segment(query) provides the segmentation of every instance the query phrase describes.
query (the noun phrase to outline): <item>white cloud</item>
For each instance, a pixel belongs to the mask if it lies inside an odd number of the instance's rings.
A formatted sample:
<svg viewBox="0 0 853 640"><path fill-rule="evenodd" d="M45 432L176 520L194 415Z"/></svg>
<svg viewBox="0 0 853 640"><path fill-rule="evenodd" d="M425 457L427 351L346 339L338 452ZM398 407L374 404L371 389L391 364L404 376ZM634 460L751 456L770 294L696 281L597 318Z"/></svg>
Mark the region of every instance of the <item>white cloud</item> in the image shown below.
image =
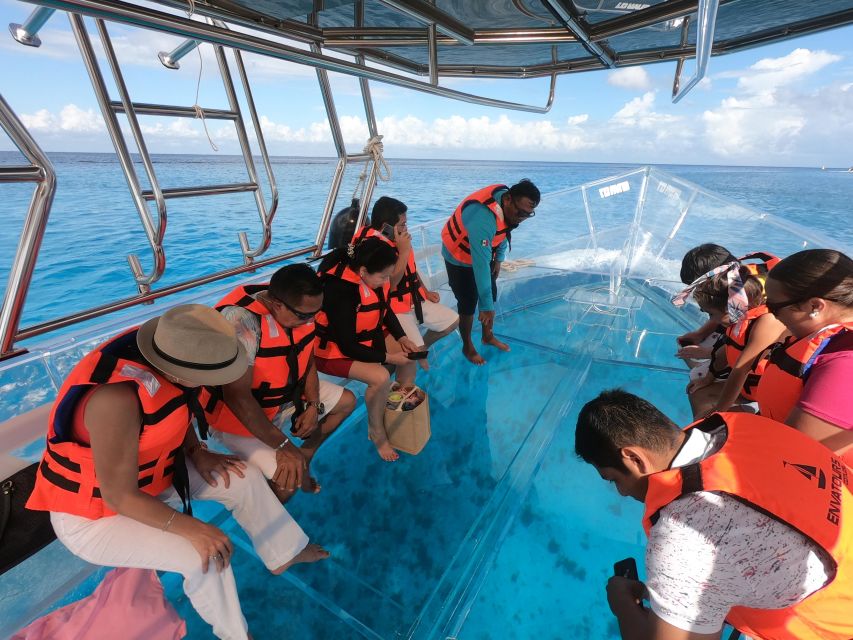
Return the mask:
<svg viewBox="0 0 853 640"><path fill-rule="evenodd" d="M569 117L567 120L567 124L570 126L576 126L587 122L589 118L589 114L580 114L578 115Z"/></svg>
<svg viewBox="0 0 853 640"><path fill-rule="evenodd" d="M812 51L808 49L798 48L785 56L777 58L764 58L752 65L738 80L738 89L746 93L755 94L759 93L772 92L780 88L794 84L806 77L819 71L828 65L841 60L841 56L824 51Z"/></svg>
<svg viewBox="0 0 853 640"><path fill-rule="evenodd" d="M803 80L842 58L838 55L827 52L799 48L782 57L761 59L739 75L737 86L740 95L725 97L717 108L704 111L702 115L706 142L713 153L728 159L747 159L777 163L792 155L805 137L823 139L830 148L834 142L828 137L827 114L833 113L833 106L842 103L846 85L819 89L823 102L816 103L810 94L799 89ZM848 117L841 117L835 124L835 136L848 127ZM806 134L808 128L815 129Z"/></svg>
<svg viewBox="0 0 853 640"><path fill-rule="evenodd" d="M643 91L651 87L651 79L645 68L638 66L616 69L608 74L607 82L612 85L621 88L631 90Z"/></svg>
<svg viewBox="0 0 853 640"><path fill-rule="evenodd" d="M69 104L62 108L59 114L54 114L45 109L40 110L33 114L21 114L21 120L28 129L33 132L49 133L59 130L71 134L100 132L105 130L104 121L100 114L91 109L84 110L73 104Z"/></svg>

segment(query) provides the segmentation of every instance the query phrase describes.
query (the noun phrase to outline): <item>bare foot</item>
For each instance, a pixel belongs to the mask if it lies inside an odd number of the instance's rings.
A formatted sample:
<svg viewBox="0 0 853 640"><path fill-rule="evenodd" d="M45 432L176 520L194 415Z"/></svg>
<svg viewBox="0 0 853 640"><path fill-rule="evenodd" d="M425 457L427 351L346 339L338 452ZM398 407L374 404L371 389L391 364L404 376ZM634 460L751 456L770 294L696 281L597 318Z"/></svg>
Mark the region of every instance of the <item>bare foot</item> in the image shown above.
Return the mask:
<svg viewBox="0 0 853 640"><path fill-rule="evenodd" d="M330 553L321 546L310 542L304 549L297 554L294 558L284 565L272 571L273 575L280 575L292 566L296 564L305 563L311 563L326 559L330 557Z"/></svg>
<svg viewBox="0 0 853 640"><path fill-rule="evenodd" d="M399 455L395 449L391 446L389 442L385 441L385 443L379 444L374 443L381 458L387 462L391 462L395 461L399 459Z"/></svg>
<svg viewBox="0 0 853 640"><path fill-rule="evenodd" d="M511 351L509 345L499 340L493 335L492 336L483 338L481 343L493 346L505 352Z"/></svg>
<svg viewBox="0 0 853 640"><path fill-rule="evenodd" d="M303 492L307 493L316 494L320 493L322 488L315 478L311 476L306 473L303 478L303 482L301 488Z"/></svg>
<svg viewBox="0 0 853 640"><path fill-rule="evenodd" d="M485 360L476 350L472 345L470 348L463 347L463 355L472 363L479 366L485 364Z"/></svg>

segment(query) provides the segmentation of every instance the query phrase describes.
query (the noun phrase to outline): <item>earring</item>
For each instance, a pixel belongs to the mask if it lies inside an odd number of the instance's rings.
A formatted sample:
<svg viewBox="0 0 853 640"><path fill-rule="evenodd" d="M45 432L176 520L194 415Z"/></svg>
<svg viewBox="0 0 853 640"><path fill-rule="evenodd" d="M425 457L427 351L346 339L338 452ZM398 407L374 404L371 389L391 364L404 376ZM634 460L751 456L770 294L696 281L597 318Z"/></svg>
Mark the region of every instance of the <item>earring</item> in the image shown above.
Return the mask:
<svg viewBox="0 0 853 640"><path fill-rule="evenodd" d="M820 313L816 310L813 310L810 314L809 312L809 317L813 319L817 317L819 314Z"/></svg>

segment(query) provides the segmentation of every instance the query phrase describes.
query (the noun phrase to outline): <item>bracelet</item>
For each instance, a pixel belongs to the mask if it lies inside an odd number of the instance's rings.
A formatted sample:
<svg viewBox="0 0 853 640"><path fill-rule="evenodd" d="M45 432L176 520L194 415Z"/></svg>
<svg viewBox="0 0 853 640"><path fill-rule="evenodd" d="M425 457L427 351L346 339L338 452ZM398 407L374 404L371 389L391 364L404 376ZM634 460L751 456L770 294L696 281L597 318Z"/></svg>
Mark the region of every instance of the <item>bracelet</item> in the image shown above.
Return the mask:
<svg viewBox="0 0 853 640"><path fill-rule="evenodd" d="M164 525L161 530L165 532L166 531L168 530L177 514L177 511L173 510L171 515L168 519Z"/></svg>
<svg viewBox="0 0 853 640"><path fill-rule="evenodd" d="M285 438L283 442L278 445L274 450L279 451L285 448L290 442L289 437L288 439L285 435Z"/></svg>

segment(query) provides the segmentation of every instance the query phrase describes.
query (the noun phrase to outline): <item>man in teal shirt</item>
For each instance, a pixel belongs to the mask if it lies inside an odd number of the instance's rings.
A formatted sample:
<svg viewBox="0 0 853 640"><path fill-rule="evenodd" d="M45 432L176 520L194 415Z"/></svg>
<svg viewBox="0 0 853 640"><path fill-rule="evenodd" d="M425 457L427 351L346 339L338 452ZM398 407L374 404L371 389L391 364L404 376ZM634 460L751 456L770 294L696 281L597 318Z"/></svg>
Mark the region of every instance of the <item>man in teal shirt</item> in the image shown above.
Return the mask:
<svg viewBox="0 0 853 640"><path fill-rule="evenodd" d="M533 216L540 199L540 192L532 182L526 179L509 188L499 184L487 186L470 195L459 204L442 231L442 251L451 288L457 300L460 319L459 329L463 342L463 353L471 363L482 365L485 361L474 346L471 337L474 315L478 305L480 310L478 318L482 326L482 342L508 352L509 346L496 338L493 333L494 305L497 295L496 281L509 244L511 231L526 219Z"/></svg>

